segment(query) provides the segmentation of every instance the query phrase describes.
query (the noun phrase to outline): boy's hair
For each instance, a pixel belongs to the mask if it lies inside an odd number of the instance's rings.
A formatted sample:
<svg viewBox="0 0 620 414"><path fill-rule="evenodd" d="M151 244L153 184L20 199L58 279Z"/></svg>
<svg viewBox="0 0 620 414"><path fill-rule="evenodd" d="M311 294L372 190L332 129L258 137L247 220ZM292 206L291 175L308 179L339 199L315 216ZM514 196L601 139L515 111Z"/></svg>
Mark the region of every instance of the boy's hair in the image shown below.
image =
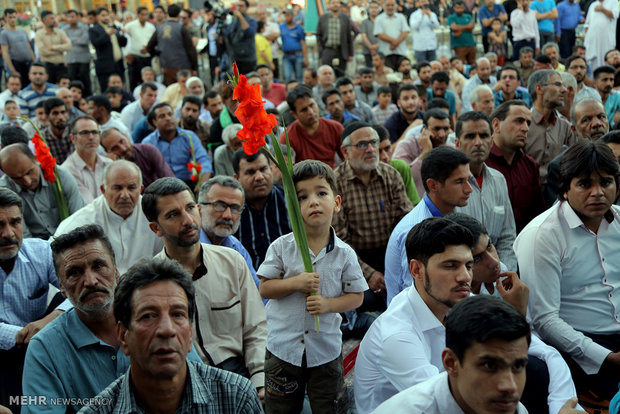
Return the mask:
<svg viewBox="0 0 620 414"><path fill-rule="evenodd" d="M377 94L378 96L382 94L387 94L391 95L392 93L391 89L387 86L380 86L377 90Z"/></svg>
<svg viewBox="0 0 620 414"><path fill-rule="evenodd" d="M292 178L295 185L299 182L317 177L325 179L335 196L337 193L336 178L332 169L326 163L316 160L305 160L297 163L293 166L293 174Z"/></svg>
<svg viewBox="0 0 620 414"><path fill-rule="evenodd" d="M7 99L5 102L5 109L8 104L13 104L18 105L16 101L11 99Z"/></svg>
<svg viewBox="0 0 620 414"><path fill-rule="evenodd" d="M472 233L465 227L451 220L441 217L431 217L415 225L408 233L405 244L408 262L414 259L426 266L430 258L434 255L444 252L448 246L452 246L465 245L472 249L475 245Z"/></svg>
<svg viewBox="0 0 620 414"><path fill-rule="evenodd" d="M501 19L500 19L496 17L497 18L493 18L491 22L491 26L495 21L497 21L501 24L499 25L502 25L502 23Z"/></svg>

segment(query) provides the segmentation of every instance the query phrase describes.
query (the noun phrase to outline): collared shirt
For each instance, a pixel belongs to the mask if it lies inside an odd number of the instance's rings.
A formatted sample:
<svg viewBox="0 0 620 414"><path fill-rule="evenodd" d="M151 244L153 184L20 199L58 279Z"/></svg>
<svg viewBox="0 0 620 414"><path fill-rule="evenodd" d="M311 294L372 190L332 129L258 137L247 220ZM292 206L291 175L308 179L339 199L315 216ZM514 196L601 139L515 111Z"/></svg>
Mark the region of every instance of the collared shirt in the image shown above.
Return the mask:
<svg viewBox="0 0 620 414"><path fill-rule="evenodd" d="M317 331L314 318L306 309L306 296L304 292L296 291L282 298L270 300L266 306L268 328L267 349L277 357L293 365L301 367L304 354L309 368L325 364L337 358L341 354L342 336L340 329L342 318L339 313L326 313L319 315L319 331ZM321 276L318 294L326 298L337 298L349 293L359 293L368 289L353 249L335 235L334 229L330 229L330 238L328 244L316 255L309 249L314 271ZM269 248L265 260L257 272L260 276L270 279L284 279L296 276L304 271L303 261L293 233L278 238Z"/></svg>
<svg viewBox="0 0 620 414"><path fill-rule="evenodd" d="M620 208L613 205L601 224L596 234L586 227L567 201L560 201L529 223L516 239L515 247L522 279L530 288L528 311L534 327L541 338L563 352L568 353L588 375L597 373L608 354L612 351L596 343L582 333L603 334L617 334L620 329L620 295L616 290L620 289L620 264L616 250L620 239Z"/></svg>
<svg viewBox="0 0 620 414"><path fill-rule="evenodd" d="M341 151L341 137L344 127L338 122L324 118L319 118L319 126L316 132L312 136L308 134L297 120L292 123L287 127L287 131L290 145L294 150L296 154L296 160L301 161L307 159L314 159L322 161L334 168L334 161L336 154L343 158ZM280 136L280 143L286 144L286 137L283 132Z"/></svg>
<svg viewBox="0 0 620 414"><path fill-rule="evenodd" d="M528 106L531 107L532 103L528 92L526 88L518 86L515 91L515 95L513 99L517 99L522 100L527 103ZM503 91L501 89L493 92L494 96L495 108L496 108L506 100L503 95Z"/></svg>
<svg viewBox="0 0 620 414"><path fill-rule="evenodd" d="M187 362L187 375L181 401L176 409L177 413L214 414L226 414L230 413L249 414L258 414L263 412L257 393L250 381L240 375L194 362ZM131 371L129 370L99 394L97 398L105 400L107 404L85 406L80 412L87 414L93 413L108 414L114 413L133 414L143 414L144 410L137 405L135 389L130 378Z"/></svg>
<svg viewBox="0 0 620 414"><path fill-rule="evenodd" d="M133 144L133 151L132 160L140 169L142 173L143 183L144 187L146 188L153 182L162 177L173 177L174 173L164 159L162 154L154 145L142 143L137 144Z"/></svg>
<svg viewBox="0 0 620 414"><path fill-rule="evenodd" d="M484 83L478 76L478 74L476 74L467 81L463 87L462 94L462 113L471 111L473 110L469 96L474 89L478 86L485 84L489 86L492 89L497 82L496 76L490 76L488 82Z"/></svg>
<svg viewBox="0 0 620 414"><path fill-rule="evenodd" d="M586 98L591 98L596 99L602 102L600 95L596 89L588 86L583 83L582 82L581 88L575 95L573 102L574 103Z"/></svg>
<svg viewBox="0 0 620 414"><path fill-rule="evenodd" d="M377 120L377 122L383 125L387 120L391 116L400 109L393 103L389 103L385 110L380 108L378 104L372 108L373 113Z"/></svg>
<svg viewBox="0 0 620 414"><path fill-rule="evenodd" d="M151 258L163 249L162 239L156 236L149 228L149 223L142 210L141 201L141 196L130 215L125 219L111 210L104 196L100 195L87 205L70 216L61 223L54 234L54 238L67 233L78 227L88 224L98 224L103 228L112 245L115 255L117 267L120 274L124 274L129 268L143 258Z"/></svg>
<svg viewBox="0 0 620 414"><path fill-rule="evenodd" d="M372 124L376 124L377 122L372 111L372 108L367 104L356 99L353 107L348 109L352 114L357 116L365 122Z"/></svg>
<svg viewBox="0 0 620 414"><path fill-rule="evenodd" d="M0 293L0 350L8 350L14 347L18 332L29 323L40 319L44 316L47 306L47 298L50 284L59 289L58 282L53 263L49 242L38 239L28 238L23 240L23 243L15 259L14 266L8 275L0 267L0 285L2 289ZM59 309L66 310L71 307L68 302L63 304Z"/></svg>
<svg viewBox="0 0 620 414"><path fill-rule="evenodd" d="M120 115L120 120L129 131L133 131L136 124L147 114L148 110L144 111L141 105L139 97L136 101L132 102L123 108Z"/></svg>
<svg viewBox="0 0 620 414"><path fill-rule="evenodd" d="M257 269L263 261L269 245L279 237L292 231L289 221L283 190L277 186L273 186L265 204L261 210L257 210L247 202L240 218L240 225L236 235L250 254L255 269Z"/></svg>
<svg viewBox="0 0 620 414"><path fill-rule="evenodd" d="M375 18L373 35L377 36L379 34L385 34L396 40L403 33L409 33L411 30L404 15L395 11L391 17L385 12L380 14ZM379 40L379 52L382 52L386 56L393 55L393 54L405 56L407 55L407 50L406 41L402 41L395 49L390 50L390 44L380 39Z"/></svg>
<svg viewBox="0 0 620 414"><path fill-rule="evenodd" d="M81 195L86 204L90 203L101 194L100 186L104 183L103 171L106 166L112 163L111 159L96 154L95 170L92 170L79 155L77 152L73 152L62 164L75 178Z"/></svg>
<svg viewBox="0 0 620 414"><path fill-rule="evenodd" d="M144 139L143 143L155 145L163 156L165 161L172 169L176 177L184 181L190 181L190 171L188 171L187 164L192 161L190 139L192 142L196 161L202 165L202 173L213 172L210 158L201 143L199 139L194 132L182 129L177 127L177 134L171 141L167 141L160 136L159 130L156 130Z"/></svg>
<svg viewBox="0 0 620 414"><path fill-rule="evenodd" d="M450 388L447 372L443 372L427 380L405 390L381 404L373 413L376 414L391 414L395 412L408 413L443 414L464 414L463 410L457 403ZM515 414L526 414L529 413L520 401Z"/></svg>
<svg viewBox="0 0 620 414"><path fill-rule="evenodd" d="M325 46L331 48L338 48L340 45L340 34L341 28L339 16L334 17L330 14L328 21L328 27L327 40Z"/></svg>
<svg viewBox="0 0 620 414"><path fill-rule="evenodd" d="M71 42L72 48L67 52L66 59L67 64L80 63L90 63L89 40L88 27L80 22L79 21L75 29L70 26L68 26L63 29Z"/></svg>
<svg viewBox="0 0 620 414"><path fill-rule="evenodd" d="M571 128L571 124L565 119L559 116L554 109L549 125L539 111L532 107L532 120L526 141L525 152L538 162L541 182L544 187L546 180L548 163L566 148L577 142L576 138Z"/></svg>
<svg viewBox="0 0 620 414"><path fill-rule="evenodd" d="M11 100L15 101L20 108L24 106L25 104L21 98L19 96L19 92L15 94L14 94L8 89L7 89L0 93L0 107L4 107L7 100Z"/></svg>
<svg viewBox="0 0 620 414"><path fill-rule="evenodd" d="M580 6L578 2L571 2L567 0L561 1L563 2L558 3L556 7L558 12L558 16L560 25L560 29L570 30L574 30L578 25L583 18Z"/></svg>
<svg viewBox="0 0 620 414"><path fill-rule="evenodd" d="M192 132L196 134L196 135L200 140L201 144L205 149L208 148L209 141L210 135L210 124L206 122L199 119L196 122L194 129L191 129L184 123L182 118L179 118L177 124L181 128Z"/></svg>
<svg viewBox="0 0 620 414"><path fill-rule="evenodd" d="M142 57L149 57L149 53L142 53L141 50L146 47L153 34L156 30L155 26L151 23L147 21L142 25L138 19L137 19L126 24L124 27L125 32L128 38L127 54L136 55Z"/></svg>
<svg viewBox="0 0 620 414"><path fill-rule="evenodd" d="M429 16L424 13L422 9L418 9L409 16L409 23L412 29L414 41L414 51L427 51L436 50L438 45L437 36L435 33L435 29L439 28L440 24L436 14L431 11Z"/></svg>
<svg viewBox="0 0 620 414"><path fill-rule="evenodd" d="M456 115L457 112L456 97L455 93L450 90L446 90L444 96L437 98L441 98L444 99L448 102L449 106L449 114L457 116ZM433 98L435 98L432 88L427 88L428 99L429 103Z"/></svg>
<svg viewBox="0 0 620 414"><path fill-rule="evenodd" d="M57 164L63 164L70 154L74 153L75 149L74 145L69 136L70 134L70 127L68 126L64 129L61 137L59 138L54 135L51 130L51 126L48 126L41 131L53 157L57 159Z"/></svg>
<svg viewBox="0 0 620 414"><path fill-rule="evenodd" d="M128 137L132 136L131 135L131 131L126 127L124 123L118 120L111 116L110 117L109 119L106 123L99 126L100 131L113 127L118 129L122 133Z"/></svg>
<svg viewBox="0 0 620 414"><path fill-rule="evenodd" d="M496 248L501 261L512 271L517 271L517 260L512 248L516 235L516 228L505 177L500 172L483 164L482 174L483 180L481 189L472 173L468 180L473 190L465 207L456 207L454 212L460 212L476 218L485 225L489 236Z"/></svg>
<svg viewBox="0 0 620 414"><path fill-rule="evenodd" d="M354 87L355 91L356 98L362 102L372 107L377 99L377 95L378 97L377 91L380 85L373 81L371 89L367 92L362 89L361 85L357 85Z"/></svg>
<svg viewBox="0 0 620 414"><path fill-rule="evenodd" d="M445 327L434 315L417 292L415 286L411 286L395 297L385 312L378 317L368 330L360 344L355 367L354 390L357 413L364 414L371 412L381 403L401 391L438 374L442 365L441 354L445 346Z"/></svg>
<svg viewBox="0 0 620 414"><path fill-rule="evenodd" d="M388 307L394 297L405 288L412 285L413 280L409 270L406 252L405 243L407 235L412 227L426 219L432 217L442 217L443 215L432 202L426 194L420 203L417 204L415 208L402 218L400 222L394 228L390 236L386 250L385 263L385 283L387 294L387 301Z"/></svg>
<svg viewBox="0 0 620 414"><path fill-rule="evenodd" d="M35 237L47 240L55 231L60 222L58 207L52 184L45 180L42 171L40 171L40 181L39 185L35 191L27 190L18 185L9 177L5 175L0 178L0 186L6 187L17 193L23 199L23 238ZM84 202L81 196L74 178L67 170L60 166L55 167L62 183L62 188L70 215L84 206Z"/></svg>
<svg viewBox="0 0 620 414"><path fill-rule="evenodd" d="M400 110L393 114L385 121L384 126L388 131L390 135L390 139L392 144L396 142L407 128L410 124L407 120L403 115ZM418 109L415 119L423 119L424 113Z"/></svg>
<svg viewBox="0 0 620 414"><path fill-rule="evenodd" d="M24 88L20 91L19 96L23 101L23 107L20 103L21 112L23 116L34 117L36 105L40 102L52 97L56 97L56 93L58 88L56 85L50 83L46 83L43 92L39 93L32 88L32 84L30 84Z"/></svg>
<svg viewBox="0 0 620 414"><path fill-rule="evenodd" d="M194 275L194 284L196 291L196 307L194 344L201 359L209 365L216 365L232 357L243 357L252 382L257 387L264 387L264 373L265 343L267 335L267 324L265 318L265 309L247 264L239 253L227 247L202 244L202 267L204 274ZM155 258L171 260L163 249Z"/></svg>
<svg viewBox="0 0 620 414"><path fill-rule="evenodd" d="M333 225L339 237L355 249L382 249L387 246L391 231L396 225L413 207L406 194L403 181L399 173L390 165L380 162L375 170L371 172L370 182L366 186L356 174L349 161L345 161L335 171L337 187L343 201L340 212L334 216ZM381 269L375 269L360 259L360 263L365 277L369 278L373 272Z"/></svg>
<svg viewBox="0 0 620 414"><path fill-rule="evenodd" d="M513 41L531 40L535 40L535 47L540 48L540 38L538 26L538 22L536 16L536 12L530 8L525 14L521 9L517 8L511 12L509 19L512 27L512 31Z"/></svg>
<svg viewBox="0 0 620 414"><path fill-rule="evenodd" d="M351 120L358 120L359 122L360 118L359 117L346 110L344 110L343 113L343 119L342 123L343 125L347 122ZM333 120L331 114L329 114L324 117L327 119Z"/></svg>
<svg viewBox="0 0 620 414"><path fill-rule="evenodd" d="M42 28L37 30L35 36L35 41L41 61L54 64L65 64L65 53L71 50L72 46L71 41L63 30L54 27L52 35L48 33L46 28ZM51 46L51 50L47 49Z"/></svg>
<svg viewBox="0 0 620 414"><path fill-rule="evenodd" d="M519 149L515 154L511 164L507 163L500 149L493 143L490 154L486 162L487 165L497 170L503 174L506 182L514 216L517 232L519 232L535 217L543 211L542 189L541 189L538 165L534 159Z"/></svg>

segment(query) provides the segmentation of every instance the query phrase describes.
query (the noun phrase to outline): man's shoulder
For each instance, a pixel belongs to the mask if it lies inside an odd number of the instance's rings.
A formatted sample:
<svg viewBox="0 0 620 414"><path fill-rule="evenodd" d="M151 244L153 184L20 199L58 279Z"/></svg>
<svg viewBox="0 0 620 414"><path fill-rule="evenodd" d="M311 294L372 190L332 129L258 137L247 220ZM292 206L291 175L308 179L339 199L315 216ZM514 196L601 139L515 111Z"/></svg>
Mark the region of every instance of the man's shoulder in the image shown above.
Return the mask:
<svg viewBox="0 0 620 414"><path fill-rule="evenodd" d="M61 314L49 323L31 339L29 350L32 349L37 352L45 351L49 354L60 352L68 346L73 346L68 328L71 318L77 318L74 307Z"/></svg>
<svg viewBox="0 0 620 414"><path fill-rule="evenodd" d="M232 266L245 266L247 269L247 264L241 254L236 250L229 247L215 245L211 244L201 243L203 251L203 257L208 265L216 260L218 264L218 270L221 270L221 265L226 263Z"/></svg>
<svg viewBox="0 0 620 414"><path fill-rule="evenodd" d="M319 129L324 131L325 133L325 130L335 133L340 137L340 135L344 129L344 127L339 122L325 118L321 117L319 119Z"/></svg>
<svg viewBox="0 0 620 414"><path fill-rule="evenodd" d="M36 238L27 238L23 240L19 253L21 255L33 264L33 267L40 272L45 272L53 265L50 245L48 241Z"/></svg>
<svg viewBox="0 0 620 414"><path fill-rule="evenodd" d="M247 378L232 372L209 366L205 364L193 361L188 361L188 370L191 380L198 382L191 385L194 390L203 390L193 397L195 401L201 403L212 403L212 397L219 401L218 406L232 410L244 408L255 405L256 412L259 412L258 398L254 386Z"/></svg>
<svg viewBox="0 0 620 414"><path fill-rule="evenodd" d="M390 414L394 412L404 411L411 412L422 412L428 414L443 414L442 409L438 402L442 399L446 406L450 403L454 404L452 412L462 412L451 395L446 395L445 391L450 394L447 374L445 371L426 380L406 389L387 400L377 407L374 412L378 414ZM446 390L438 396L439 386L443 380Z"/></svg>

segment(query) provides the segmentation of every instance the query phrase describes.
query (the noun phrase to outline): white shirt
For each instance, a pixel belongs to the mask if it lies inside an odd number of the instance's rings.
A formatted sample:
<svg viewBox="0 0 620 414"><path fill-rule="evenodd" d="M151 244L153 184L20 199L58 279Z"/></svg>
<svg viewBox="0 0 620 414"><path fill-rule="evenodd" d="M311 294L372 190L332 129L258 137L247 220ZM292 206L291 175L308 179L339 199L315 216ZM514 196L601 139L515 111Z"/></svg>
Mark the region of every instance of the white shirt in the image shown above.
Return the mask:
<svg viewBox="0 0 620 414"><path fill-rule="evenodd" d="M443 370L441 354L445 346L445 327L433 314L418 293L414 285L403 291L393 299L386 311L377 318L365 335L360 345L356 362L354 380L354 390L356 407L359 414L369 413L386 400L401 391L436 375Z"/></svg>
<svg viewBox="0 0 620 414"><path fill-rule="evenodd" d="M597 234L587 229L567 201L556 204L530 222L521 232L514 244L522 279L530 288L528 311L534 327L541 338L561 351L569 353L587 374L595 374L611 351L593 341L580 332L598 334L618 334L620 330L620 292L616 292L620 287L620 257L617 250L620 243L620 207L613 205L610 210L614 215L611 223L603 218Z"/></svg>
<svg viewBox="0 0 620 414"><path fill-rule="evenodd" d="M65 234L78 227L88 224L98 224L103 228L113 247L116 259L117 268L121 274L125 273L131 266L143 258L151 258L163 249L163 241L149 229L149 223L142 210L141 203L141 196L130 216L124 219L110 209L103 195L102 195L60 223L53 237Z"/></svg>
<svg viewBox="0 0 620 414"><path fill-rule="evenodd" d="M448 376L446 372L442 373L407 389L380 405L372 414L383 414L406 413L416 414L420 413L429 414L463 414L464 412L456 402L451 392L449 385ZM519 402L516 414L528 414L526 408Z"/></svg>
<svg viewBox="0 0 620 414"><path fill-rule="evenodd" d="M96 154L95 170L92 170L79 155L75 150L66 159L61 166L65 168L73 175L77 182L79 191L86 204L90 203L101 194L100 187L103 183L103 170L108 164L113 163L111 159Z"/></svg>
<svg viewBox="0 0 620 414"><path fill-rule="evenodd" d="M8 89L7 89L0 93L0 107L4 108L5 104L7 100L12 100L16 102L19 107L26 105L26 103L19 96L19 92L15 94L14 94Z"/></svg>
<svg viewBox="0 0 620 414"><path fill-rule="evenodd" d="M434 30L440 26L437 16L434 12L430 11L430 17L423 13L421 8L412 13L409 19L409 23L411 27L414 40L414 51L425 51L436 50L438 45L437 38Z"/></svg>
<svg viewBox="0 0 620 414"><path fill-rule="evenodd" d="M157 85L157 98L156 103L158 103L163 97L166 90L166 86L161 83L155 81L154 84ZM140 84L134 89L133 94L133 95L136 100L140 100L140 95L142 84Z"/></svg>
<svg viewBox="0 0 620 414"><path fill-rule="evenodd" d="M379 14L375 20L373 33L375 36L379 34L385 34L395 39L399 37L404 32L409 33L410 29L405 17L400 13L395 12L390 18L385 11L384 13ZM379 40L379 51L383 53L387 56L395 54L405 56L407 55L406 40L403 40L396 49L390 51L390 44L382 40Z"/></svg>
<svg viewBox="0 0 620 414"><path fill-rule="evenodd" d="M129 41L127 47L127 53L143 57L149 57L149 53L140 53L141 49L147 45L151 37L156 30L155 26L151 23L147 21L143 27L137 19L130 22L125 25L125 31Z"/></svg>
<svg viewBox="0 0 620 414"><path fill-rule="evenodd" d="M108 128L113 127L117 128L120 131L128 137L132 137L131 131L129 131L127 127L121 122L117 120L111 114L110 118L108 122L102 125L100 125L100 131L102 131Z"/></svg>
<svg viewBox="0 0 620 414"><path fill-rule="evenodd" d="M467 81L463 87L461 96L462 102L462 113L473 111L469 97L471 92L478 86L484 84L477 74L467 80ZM489 82L485 84L492 88L497 82L496 76L489 76Z"/></svg>
<svg viewBox="0 0 620 414"><path fill-rule="evenodd" d="M146 115L143 110L141 104L140 99L137 100L128 104L122 111L120 115L120 121L132 132L136 124Z"/></svg>
<svg viewBox="0 0 620 414"><path fill-rule="evenodd" d="M534 38L536 48L540 48L540 38L538 28L538 23L535 11L528 9L528 13L524 13L521 9L517 8L510 13L510 21L512 28L513 41L527 40Z"/></svg>

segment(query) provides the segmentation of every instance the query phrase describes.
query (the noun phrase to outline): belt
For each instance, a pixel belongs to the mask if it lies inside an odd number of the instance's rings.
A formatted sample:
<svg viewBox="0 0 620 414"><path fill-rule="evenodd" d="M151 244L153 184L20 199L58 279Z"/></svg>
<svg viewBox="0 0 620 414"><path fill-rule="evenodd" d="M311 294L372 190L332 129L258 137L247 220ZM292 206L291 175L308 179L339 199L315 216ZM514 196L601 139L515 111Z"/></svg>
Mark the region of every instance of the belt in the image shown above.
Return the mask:
<svg viewBox="0 0 620 414"><path fill-rule="evenodd" d="M294 55L302 52L302 50L296 50L294 51L285 51L284 54L289 55Z"/></svg>

